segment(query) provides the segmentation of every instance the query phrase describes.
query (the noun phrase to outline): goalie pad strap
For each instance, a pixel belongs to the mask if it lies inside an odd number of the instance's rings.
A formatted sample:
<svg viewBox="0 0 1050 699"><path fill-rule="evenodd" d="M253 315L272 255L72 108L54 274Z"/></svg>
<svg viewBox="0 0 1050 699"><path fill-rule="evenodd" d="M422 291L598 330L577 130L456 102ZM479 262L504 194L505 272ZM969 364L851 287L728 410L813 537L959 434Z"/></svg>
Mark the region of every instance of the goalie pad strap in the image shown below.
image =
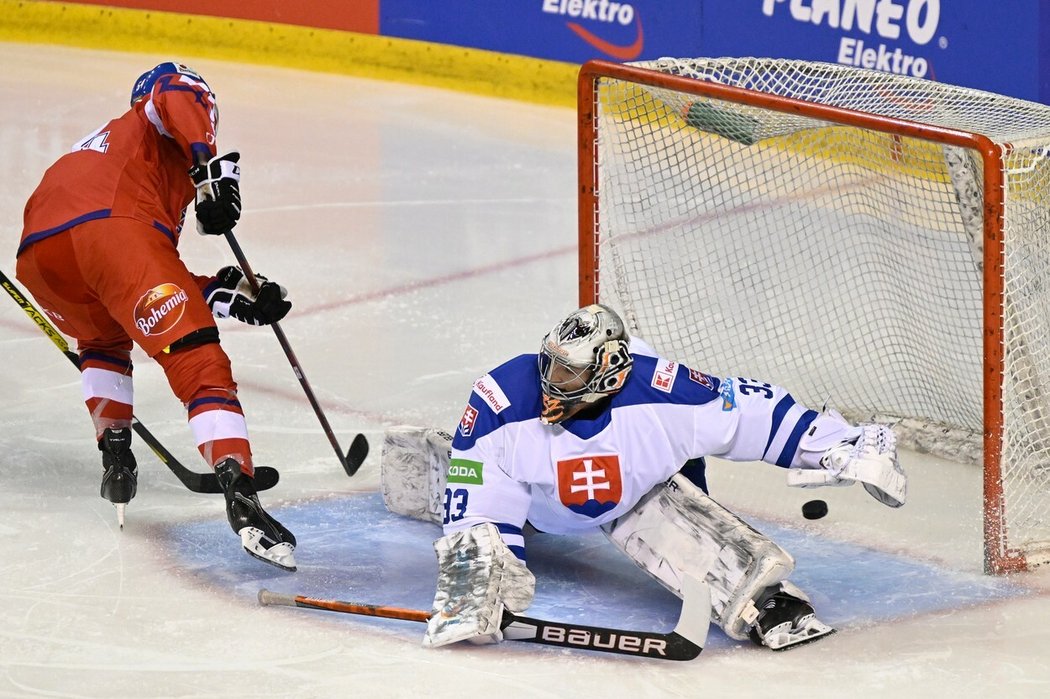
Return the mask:
<svg viewBox="0 0 1050 699"><path fill-rule="evenodd" d="M654 488L627 514L602 527L610 540L644 570L677 595L682 597L682 580L686 577L706 579L711 589L712 617L733 639L744 640L758 613L753 601L768 587L786 579L793 569L794 561L786 551L705 494L681 474L677 474L665 484Z"/></svg>

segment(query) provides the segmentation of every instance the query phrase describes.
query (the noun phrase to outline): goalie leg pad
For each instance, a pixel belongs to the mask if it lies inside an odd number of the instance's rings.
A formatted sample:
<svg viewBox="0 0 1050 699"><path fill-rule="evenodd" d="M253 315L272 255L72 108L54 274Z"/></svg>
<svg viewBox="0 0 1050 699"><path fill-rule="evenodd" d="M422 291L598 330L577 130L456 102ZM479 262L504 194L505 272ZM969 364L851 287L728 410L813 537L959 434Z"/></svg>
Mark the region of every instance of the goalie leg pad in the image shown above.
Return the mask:
<svg viewBox="0 0 1050 699"><path fill-rule="evenodd" d="M445 488L450 457L451 435L438 429L400 426L385 431L381 452L381 490L386 507L393 513L439 524L443 518L442 500Z"/></svg>
<svg viewBox="0 0 1050 699"><path fill-rule="evenodd" d="M513 612L523 612L532 602L535 590L535 577L504 543L495 525L486 523L439 538L434 545L438 560L438 579L434 602L423 643L424 647L437 647L464 640L481 643L502 641L501 619L504 607Z"/></svg>
<svg viewBox="0 0 1050 699"><path fill-rule="evenodd" d="M794 568L794 560L786 551L709 497L682 475L677 474L664 485L656 487L639 502L632 511L602 527L608 538L640 567L677 595L682 597L682 579L687 576L706 580L711 588L712 618L731 637L738 640L747 640L749 630L759 616L755 601L769 587L785 580Z"/></svg>

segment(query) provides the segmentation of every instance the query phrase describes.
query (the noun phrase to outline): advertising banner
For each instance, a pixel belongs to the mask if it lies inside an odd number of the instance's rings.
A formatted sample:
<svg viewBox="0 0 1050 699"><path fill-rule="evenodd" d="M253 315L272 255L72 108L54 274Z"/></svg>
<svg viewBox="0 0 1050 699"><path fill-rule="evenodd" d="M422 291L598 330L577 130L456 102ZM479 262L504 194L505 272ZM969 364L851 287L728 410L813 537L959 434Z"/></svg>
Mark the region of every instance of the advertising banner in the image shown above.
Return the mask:
<svg viewBox="0 0 1050 699"><path fill-rule="evenodd" d="M903 74L980 89L1050 104L1050 0L389 0L347 0L331 3L288 0L258 0L248 3L231 0L79 0L85 4L235 18L380 35L579 64L595 58L624 62L663 57L742 56L791 58L831 62Z"/></svg>
<svg viewBox="0 0 1050 699"><path fill-rule="evenodd" d="M380 0L380 34L578 63L594 58L618 61L648 60L664 56L749 56L794 58L832 62L916 76L1050 103L1050 76L1043 67L1050 49L1049 7L1043 12L1040 0L720 0L484 0Z"/></svg>
<svg viewBox="0 0 1050 699"><path fill-rule="evenodd" d="M388 36L444 43L560 61L579 63L596 58L622 62L696 53L701 42L704 3L697 0L630 0L625 3L606 0L428 0L382 0L380 6L380 33Z"/></svg>
<svg viewBox="0 0 1050 699"><path fill-rule="evenodd" d="M757 55L825 61L930 79L1040 101L1040 74L1040 0L834 0L745 0L738 2L711 0L704 3L705 54L746 56Z"/></svg>

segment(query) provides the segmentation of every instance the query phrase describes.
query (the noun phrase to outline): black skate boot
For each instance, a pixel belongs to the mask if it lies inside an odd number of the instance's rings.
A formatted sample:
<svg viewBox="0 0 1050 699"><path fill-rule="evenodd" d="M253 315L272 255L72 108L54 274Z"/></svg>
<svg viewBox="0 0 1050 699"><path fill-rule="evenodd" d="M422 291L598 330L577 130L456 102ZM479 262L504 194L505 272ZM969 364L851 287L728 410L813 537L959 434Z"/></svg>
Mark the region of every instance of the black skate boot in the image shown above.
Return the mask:
<svg viewBox="0 0 1050 699"><path fill-rule="evenodd" d="M783 650L814 641L835 632L833 628L816 619L814 609L805 598L786 591L784 583L767 588L757 601L759 615L749 634L752 641L758 645L765 646L776 651ZM797 590L790 582L788 586Z"/></svg>
<svg viewBox="0 0 1050 699"><path fill-rule="evenodd" d="M241 537L243 547L249 555L287 571L296 571L294 552L296 540L293 534L263 510L256 492L253 478L243 473L240 464L232 457L215 466L215 473L225 493L227 516L232 529Z"/></svg>
<svg viewBox="0 0 1050 699"><path fill-rule="evenodd" d="M98 447L102 454L104 472L99 495L114 504L117 510L118 522L122 529L124 524L124 507L135 496L137 488L137 462L131 450L132 432L130 428L114 429L107 427L98 443Z"/></svg>

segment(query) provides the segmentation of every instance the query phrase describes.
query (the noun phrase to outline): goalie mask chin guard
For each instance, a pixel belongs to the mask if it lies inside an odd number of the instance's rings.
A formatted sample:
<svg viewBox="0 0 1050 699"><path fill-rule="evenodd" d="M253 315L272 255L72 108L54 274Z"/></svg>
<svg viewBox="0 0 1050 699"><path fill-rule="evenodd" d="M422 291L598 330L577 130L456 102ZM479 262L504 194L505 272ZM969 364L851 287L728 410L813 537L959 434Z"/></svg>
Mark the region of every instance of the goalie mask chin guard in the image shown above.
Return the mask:
<svg viewBox="0 0 1050 699"><path fill-rule="evenodd" d="M555 424L563 420L568 412L580 403L593 403L612 396L623 387L631 371L633 360L628 350L628 336L621 318L608 307L596 304L579 309L557 324L542 340L538 361L543 401L543 407L540 418L546 424Z"/></svg>

